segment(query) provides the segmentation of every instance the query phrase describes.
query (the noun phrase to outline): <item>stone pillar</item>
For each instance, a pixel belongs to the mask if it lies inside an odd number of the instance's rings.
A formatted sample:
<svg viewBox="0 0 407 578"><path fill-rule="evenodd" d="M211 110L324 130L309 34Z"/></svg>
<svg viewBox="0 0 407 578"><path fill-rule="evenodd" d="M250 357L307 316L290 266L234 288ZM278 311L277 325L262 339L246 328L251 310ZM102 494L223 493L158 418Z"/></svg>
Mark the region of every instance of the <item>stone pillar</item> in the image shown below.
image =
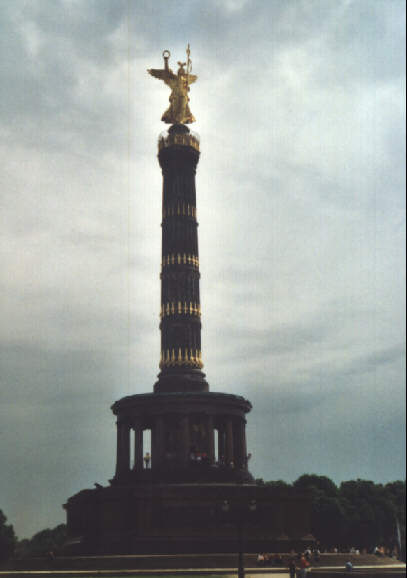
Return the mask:
<svg viewBox="0 0 407 578"><path fill-rule="evenodd" d="M153 469L159 469L163 464L163 452L164 438L163 434L164 430L164 424L163 417L160 415L155 417L152 430L152 457L151 455Z"/></svg>
<svg viewBox="0 0 407 578"><path fill-rule="evenodd" d="M233 459L235 468L238 469L241 467L242 454L240 440L241 442L240 433L240 420L235 418L234 418L232 423L233 431Z"/></svg>
<svg viewBox="0 0 407 578"><path fill-rule="evenodd" d="M242 418L238 418L233 422L234 444L234 455L235 467L241 469L246 468L246 454L245 431L245 420Z"/></svg>
<svg viewBox="0 0 407 578"><path fill-rule="evenodd" d="M201 370L203 366L201 358L201 312L199 290L198 224L196 218L196 196L195 175L199 157L199 141L190 132L186 125L177 123L169 128L167 137L160 140L158 157L163 176L162 199L162 257L161 280L161 346L160 373L154 388L154 392L208 391L209 387Z"/></svg>
<svg viewBox="0 0 407 578"><path fill-rule="evenodd" d="M226 423L226 453L225 457L226 465L228 465L233 461L234 463L234 459L233 428L233 423L231 418L227 418Z"/></svg>
<svg viewBox="0 0 407 578"><path fill-rule="evenodd" d="M120 475L129 471L130 465L130 426L128 423L117 421L117 453L116 472L116 476Z"/></svg>
<svg viewBox="0 0 407 578"><path fill-rule="evenodd" d="M246 425L246 421L243 417L242 419L241 426L241 440L243 456L243 469L248 470L247 448L246 435L246 428L245 430Z"/></svg>
<svg viewBox="0 0 407 578"><path fill-rule="evenodd" d="M207 419L207 426L208 444L207 451L209 460L211 464L214 463L215 459L215 449L214 444L215 446L214 435L214 427L213 416L208 414Z"/></svg>
<svg viewBox="0 0 407 578"><path fill-rule="evenodd" d="M224 461L225 459L226 448L225 445L225 428L223 423L220 423L218 427L218 460L220 464L222 460L222 457Z"/></svg>
<svg viewBox="0 0 407 578"><path fill-rule="evenodd" d="M140 419L137 419L133 425L134 431L134 471L141 471L143 468L143 433L141 421Z"/></svg>

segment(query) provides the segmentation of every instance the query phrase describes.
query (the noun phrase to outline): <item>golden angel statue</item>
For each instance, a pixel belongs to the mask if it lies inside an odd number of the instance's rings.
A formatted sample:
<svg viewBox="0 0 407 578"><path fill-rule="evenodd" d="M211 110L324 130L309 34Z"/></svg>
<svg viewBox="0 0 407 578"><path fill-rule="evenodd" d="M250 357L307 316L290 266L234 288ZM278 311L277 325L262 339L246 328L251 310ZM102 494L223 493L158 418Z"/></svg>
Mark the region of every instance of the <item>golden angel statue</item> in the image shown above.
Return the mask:
<svg viewBox="0 0 407 578"><path fill-rule="evenodd" d="M163 54L164 62L164 69L148 69L148 72L153 76L164 81L171 89L171 93L169 98L170 104L169 108L163 114L161 120L169 124L175 124L179 123L186 124L193 123L195 119L190 110L188 105L189 99L188 95L190 88L188 86L197 80L197 76L191 74L192 66L192 62L190 59L190 48L188 43L187 51L187 62L178 62L179 68L176 75L169 67L168 62L170 55L169 50L164 50Z"/></svg>

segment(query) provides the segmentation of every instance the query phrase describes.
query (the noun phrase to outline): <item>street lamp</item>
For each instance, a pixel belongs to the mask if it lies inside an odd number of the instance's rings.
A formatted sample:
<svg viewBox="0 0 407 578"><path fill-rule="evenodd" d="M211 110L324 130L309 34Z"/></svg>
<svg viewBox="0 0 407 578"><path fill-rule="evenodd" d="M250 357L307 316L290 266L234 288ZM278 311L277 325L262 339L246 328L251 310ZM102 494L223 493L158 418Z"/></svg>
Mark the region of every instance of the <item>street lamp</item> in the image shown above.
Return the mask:
<svg viewBox="0 0 407 578"><path fill-rule="evenodd" d="M243 526L248 514L254 514L257 508L256 500L252 499L249 502L241 501L233 505L232 509L228 500L224 500L222 504L222 512L226 515L230 513L230 518L235 522L238 539L238 578L244 578L245 574L244 565L243 530Z"/></svg>

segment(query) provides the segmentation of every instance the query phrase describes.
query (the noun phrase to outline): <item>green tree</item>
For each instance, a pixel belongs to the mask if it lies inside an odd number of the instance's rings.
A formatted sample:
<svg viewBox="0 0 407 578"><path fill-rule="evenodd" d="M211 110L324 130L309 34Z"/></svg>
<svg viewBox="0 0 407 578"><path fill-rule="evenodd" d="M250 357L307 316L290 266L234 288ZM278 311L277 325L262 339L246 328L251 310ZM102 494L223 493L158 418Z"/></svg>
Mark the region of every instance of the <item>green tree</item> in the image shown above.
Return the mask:
<svg viewBox="0 0 407 578"><path fill-rule="evenodd" d="M0 561L4 561L8 559L13 555L17 540L15 535L14 530L12 525L6 525L7 519L3 512L0 509Z"/></svg>
<svg viewBox="0 0 407 578"><path fill-rule="evenodd" d="M256 480L258 485L273 487L277 491L289 489L300 492L306 492L310 495L312 503L311 522L311 530L315 537L326 547L336 546L346 548L351 546L370 549L377 545L382 545L392 548L398 543L397 525L400 533L402 550L401 555L405 559L405 549L404 545L406 525L405 509L406 503L406 481L396 481L384 485L360 479L343 482L339 487L328 477L315 474L303 474L291 486L280 480L272 481Z"/></svg>
<svg viewBox="0 0 407 578"><path fill-rule="evenodd" d="M398 480L399 481L392 482L385 485L384 490L388 499L391 501L394 507L395 515L395 530L394 543L399 548L401 547L400 555L402 560L406 561L406 549L405 545L406 541L406 482Z"/></svg>
<svg viewBox="0 0 407 578"><path fill-rule="evenodd" d="M286 481L280 480L276 480L278 481L271 481L265 482L264 486L270 487L276 490L280 490L285 491L292 489L292 485L285 482Z"/></svg>
<svg viewBox="0 0 407 578"><path fill-rule="evenodd" d="M321 493L327 497L334 498L338 497L338 489L335 483L331 479L327 477L314 474L302 474L293 484L294 488L301 490L307 490L317 494Z"/></svg>
<svg viewBox="0 0 407 578"><path fill-rule="evenodd" d="M340 487L340 493L345 510L348 526L347 533L349 541L369 549L377 545L384 545L391 546L395 535L396 508L382 484L376 484L371 481L357 479L351 481L343 482Z"/></svg>
<svg viewBox="0 0 407 578"><path fill-rule="evenodd" d="M319 476L315 474L304 474L293 483L293 487L297 490L302 491L307 491L311 496L312 503L311 514L311 530L313 534L324 546L329 547L339 545L343 542L346 525L345 513L340 499L338 489L334 482L325 476Z"/></svg>
<svg viewBox="0 0 407 578"><path fill-rule="evenodd" d="M19 557L44 556L50 551L57 552L63 545L66 540L66 524L61 524L52 529L45 529L37 533L29 540L23 540L19 542L17 549L17 553Z"/></svg>

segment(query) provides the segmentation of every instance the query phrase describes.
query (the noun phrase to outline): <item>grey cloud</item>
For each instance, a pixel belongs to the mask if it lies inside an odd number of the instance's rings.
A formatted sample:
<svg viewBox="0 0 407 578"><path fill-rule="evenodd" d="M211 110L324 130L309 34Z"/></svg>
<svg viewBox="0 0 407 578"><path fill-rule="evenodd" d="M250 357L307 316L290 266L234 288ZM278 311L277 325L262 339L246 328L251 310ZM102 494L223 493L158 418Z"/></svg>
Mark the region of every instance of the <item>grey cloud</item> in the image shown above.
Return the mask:
<svg viewBox="0 0 407 578"><path fill-rule="evenodd" d="M1 77L0 132L3 144L1 240L2 386L2 460L8 463L7 475L1 479L2 507L21 537L63 520L62 502L74 492L112 477L116 428L108 406L121 396L152 390L159 359L160 172L156 157L156 137L164 127L159 121L170 92L147 76L146 67L162 65L161 50L170 48L173 63L183 56L187 42L191 42L193 65L200 79L191 89L191 105L203 143L197 178L205 371L212 388L245 395L255 404L247 423L255 473L266 478L292 479L307 470L326 474L338 481L357 476L383 480L402 476L403 423L403 334L404 132L403 2L300 1L292 2L240 1L70 2L41 1L5 3L1 9Z"/></svg>

